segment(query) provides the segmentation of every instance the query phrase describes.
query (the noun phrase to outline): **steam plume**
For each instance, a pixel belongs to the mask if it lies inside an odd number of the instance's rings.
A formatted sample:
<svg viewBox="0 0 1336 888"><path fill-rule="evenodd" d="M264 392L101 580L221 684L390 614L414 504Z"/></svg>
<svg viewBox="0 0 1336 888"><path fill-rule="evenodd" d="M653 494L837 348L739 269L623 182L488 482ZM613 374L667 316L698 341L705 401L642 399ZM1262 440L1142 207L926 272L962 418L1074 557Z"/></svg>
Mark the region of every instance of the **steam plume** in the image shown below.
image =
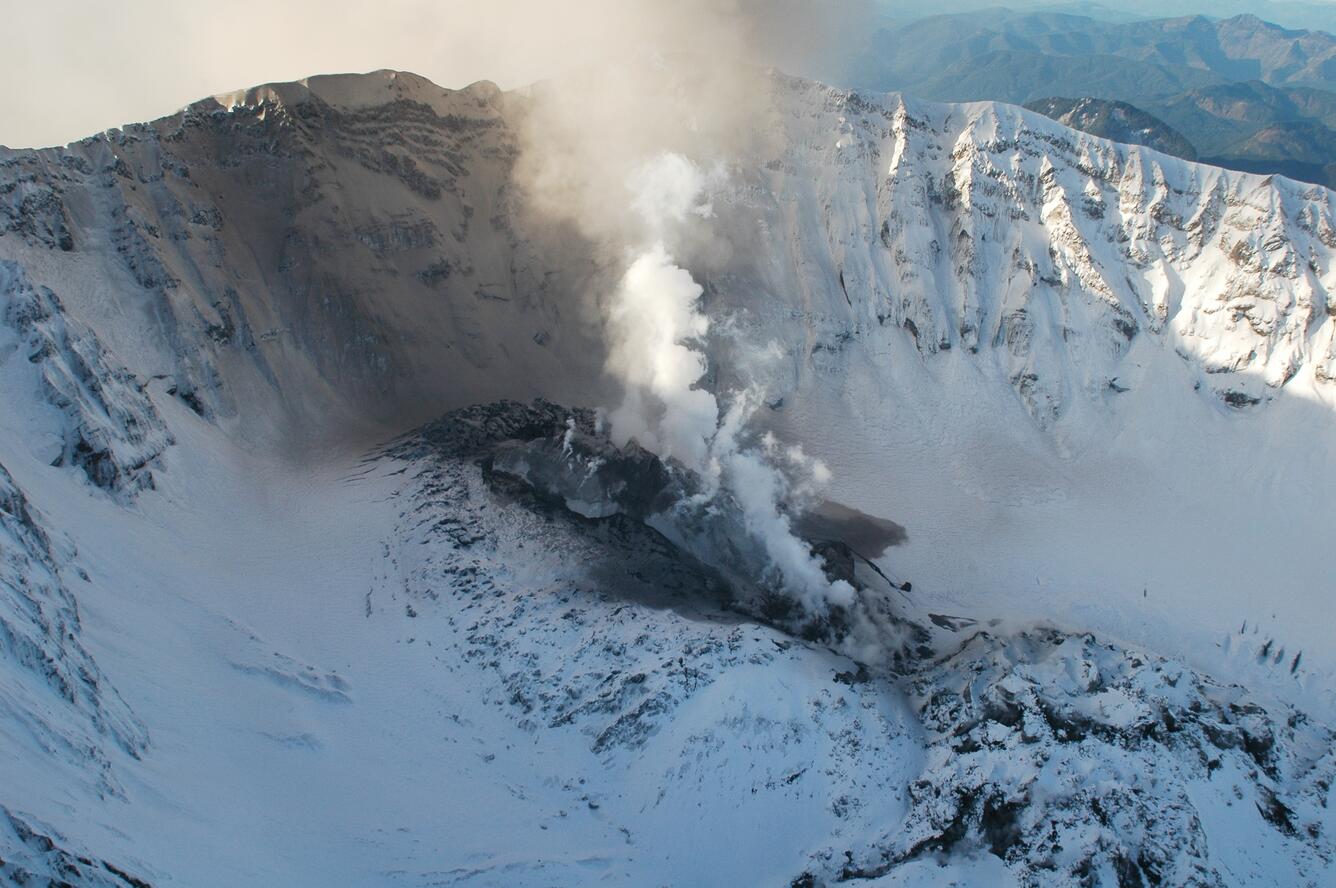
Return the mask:
<svg viewBox="0 0 1336 888"><path fill-rule="evenodd" d="M607 328L611 338L608 368L625 386L623 403L609 416L613 440L622 445L632 437L664 458L674 457L703 474L708 470L708 450L718 426L718 402L708 391L695 387L707 370L705 356L691 345L706 336L710 323L697 305L703 290L687 271L674 264L664 241L668 226L686 224L690 216L705 217L711 212L708 203L702 203L704 178L693 164L679 154L664 154L635 171L628 183L633 195L631 202L655 237L640 249L623 277L608 308Z"/></svg>
<svg viewBox="0 0 1336 888"><path fill-rule="evenodd" d="M754 388L732 393L732 404L722 418L717 397L698 386L708 366L699 346L709 331L709 320L698 305L704 289L669 254L664 240L678 227L708 220L713 213L704 193L707 178L684 156L666 152L636 169L627 181L631 204L641 216L652 239L634 253L608 307L607 328L611 341L608 368L624 385L624 401L609 417L611 436L620 445L633 438L665 458L676 458L702 475L715 490L722 484L741 506L748 532L760 541L770 562L771 584L797 599L808 613L823 613L832 605L848 608L854 604L854 590L844 581L830 581L808 546L794 534L784 505L796 490L774 457L784 457L809 489L830 479L824 466L807 458L800 447L780 448L771 436L750 447L743 444L745 425L762 397Z"/></svg>
<svg viewBox="0 0 1336 888"><path fill-rule="evenodd" d="M693 261L709 263L728 251L713 223L712 200L727 189L731 169L741 156L755 155L771 127L770 74L756 64L764 58L761 37L775 4L688 0L680 5L655 5L650 16L670 39L699 38L694 55L675 55L676 44L647 61L617 62L564 77L534 88L518 172L535 210L576 225L602 252L613 273L598 311L609 345L607 370L622 385L622 400L608 413L609 433L618 445L631 440L691 468L706 480L708 496L723 488L740 505L747 532L759 542L766 556L764 584L787 595L814 616L854 604L855 592L845 581L830 581L808 545L792 532L787 505L795 498L810 496L830 478L827 469L801 452L750 432L749 419L765 394L753 386L737 391L712 393L702 386L709 367L704 347L712 326L700 303L705 291L688 269ZM829 10L829 3L786 4L786 11ZM804 16L796 16L800 27L814 24ZM743 366L736 376L751 377Z"/></svg>

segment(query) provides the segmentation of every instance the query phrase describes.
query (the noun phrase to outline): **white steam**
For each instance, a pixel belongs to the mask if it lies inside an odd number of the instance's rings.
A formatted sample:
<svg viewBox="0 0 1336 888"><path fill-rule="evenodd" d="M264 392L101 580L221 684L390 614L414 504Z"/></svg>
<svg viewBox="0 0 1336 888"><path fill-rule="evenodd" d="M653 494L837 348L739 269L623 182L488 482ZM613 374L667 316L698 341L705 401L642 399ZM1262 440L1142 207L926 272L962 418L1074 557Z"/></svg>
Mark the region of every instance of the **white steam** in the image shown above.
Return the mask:
<svg viewBox="0 0 1336 888"><path fill-rule="evenodd" d="M819 561L790 527L789 507L813 498L830 477L826 468L797 449L760 439L748 426L765 393L756 387L712 392L707 388L706 338L730 338L728 379L762 378L760 362L775 359L771 345L749 343L722 318L716 330L701 304L706 291L686 268L727 270L731 247L716 228L711 201L727 183L722 161L771 155L778 114L771 95L778 81L766 65L809 70L843 54L837 50L860 32L873 3L865 0L576 0L575 8L597 5L596 27L576 29L599 45L573 55L589 64L533 87L520 101L523 114L515 176L525 194L527 209L575 233L593 247L597 321L606 333L608 372L621 387L621 400L604 418L614 443L632 440L695 471L706 482L703 496L729 496L740 505L746 529L766 558L764 586L793 598L815 617L854 601L854 591L846 582L829 582ZM566 50L565 40L544 34L544 41Z"/></svg>
<svg viewBox="0 0 1336 888"><path fill-rule="evenodd" d="M607 368L625 386L622 404L609 415L610 433L619 446L632 438L664 458L675 458L699 472L706 473L709 465L709 447L718 426L718 404L712 393L695 387L707 370L705 355L694 346L709 332L709 320L698 308L703 289L669 254L664 240L672 226L684 224L689 217L708 217L710 204L703 202L705 179L696 167L680 154L665 154L635 170L627 183L632 192L632 204L652 236L631 262L607 308L607 331L611 342Z"/></svg>
<svg viewBox="0 0 1336 888"><path fill-rule="evenodd" d="M741 507L747 532L760 542L770 563L767 582L799 601L808 612L822 613L831 606L851 607L856 599L853 588L844 581L830 581L808 545L794 534L784 504L796 496L810 497L830 479L829 469L796 446L784 448L769 434L756 446L743 445L745 427L761 397L754 389L736 392L722 422L717 397L698 386L709 367L701 347L711 325L698 304L704 289L671 257L666 244L679 227L711 216L706 194L708 179L684 156L667 152L637 168L627 180L631 203L650 234L649 241L637 249L606 310L610 345L608 370L624 385L622 404L609 415L611 437L619 445L633 439L662 457L676 459L701 474L715 493L722 486Z"/></svg>

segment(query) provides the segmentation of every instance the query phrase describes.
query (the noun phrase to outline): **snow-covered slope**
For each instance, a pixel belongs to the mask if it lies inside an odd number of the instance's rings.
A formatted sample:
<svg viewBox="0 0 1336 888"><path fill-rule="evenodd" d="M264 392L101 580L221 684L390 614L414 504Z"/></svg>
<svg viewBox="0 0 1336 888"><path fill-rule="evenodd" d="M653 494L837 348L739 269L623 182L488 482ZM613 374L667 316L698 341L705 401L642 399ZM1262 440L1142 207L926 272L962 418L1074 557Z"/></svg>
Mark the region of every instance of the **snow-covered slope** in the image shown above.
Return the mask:
<svg viewBox="0 0 1336 888"><path fill-rule="evenodd" d="M756 341L781 344L769 381L773 426L833 467L836 499L904 524L909 538L889 559L897 577L971 615L1056 619L1074 628L1094 628L1271 681L1246 664L1224 665L1268 641L1323 661L1333 608L1322 550L1336 510L1326 476L1333 459L1331 357L1336 195L1324 188L1226 172L1072 132L1020 109L996 104L932 105L892 96L883 100L795 81L789 85L783 154L746 175L756 183L715 204L742 268L710 274L710 309ZM1330 697L1323 679L1304 680L1298 695ZM1263 635L1256 646L1230 636L1244 624ZM731 365L721 342L720 386Z"/></svg>
<svg viewBox="0 0 1336 888"><path fill-rule="evenodd" d="M1183 357L1205 389L1238 408L1274 398L1291 380L1332 381L1333 331L1327 294L1336 279L1331 256L1336 244L1332 191L1279 179L1241 175L1178 160L1141 147L1116 145L1059 128L1014 107L992 104L956 106L922 104L896 97L880 100L793 82L785 152L768 169L763 195L797 204L789 219L823 228L822 237L769 240L773 245L802 244L808 261L825 258L842 281L832 305L861 296L850 315L860 325L904 327L925 356L960 347L998 362L1037 422L1048 427L1080 401L1115 393L1128 351L1142 334ZM780 275L783 252L770 262L777 296L793 289Z"/></svg>
<svg viewBox="0 0 1336 888"><path fill-rule="evenodd" d="M651 531L631 520L590 521L488 479L480 459L498 440L563 430L565 410L501 406L450 417L363 459L336 459L314 471L275 470L217 444L182 410L182 455L156 492L155 517L123 513L116 503L73 501L48 516L87 540L89 643L135 709L152 723L152 744L138 761L112 749L110 766L126 791L98 799L33 750L7 781L15 823L52 840L8 838L5 873L48 873L85 885L111 865L152 884L625 884L807 884L884 879L903 885L964 876L979 884L1118 884L1114 873L1195 884L1319 884L1330 863L1331 732L1289 708L1203 678L1179 663L1044 629L1012 638L966 619L939 616L920 659L897 670L864 666L725 608L716 579ZM200 508L198 493L226 488L228 503ZM127 547L152 559L127 562Z"/></svg>
<svg viewBox="0 0 1336 888"><path fill-rule="evenodd" d="M897 657L860 665L724 589L719 573L630 516L584 518L489 472L502 441L560 434L571 411L612 398L592 294L610 285L621 261L528 211L514 177L528 97L480 85L452 93L407 73L381 72L259 87L56 150L0 153L0 635L1 869L82 884L812 884L850 880L864 884L1322 884L1332 878L1333 599L1325 548L1334 522L1336 198L1324 189L1222 171L1089 137L1014 107L936 105L775 77L775 131L713 186L712 248L691 261L711 320L709 387L723 393L747 377L767 389L759 424L826 461L835 499L903 526L908 537L879 557L863 591L898 622ZM567 407L481 407L417 428L452 407L543 395Z"/></svg>

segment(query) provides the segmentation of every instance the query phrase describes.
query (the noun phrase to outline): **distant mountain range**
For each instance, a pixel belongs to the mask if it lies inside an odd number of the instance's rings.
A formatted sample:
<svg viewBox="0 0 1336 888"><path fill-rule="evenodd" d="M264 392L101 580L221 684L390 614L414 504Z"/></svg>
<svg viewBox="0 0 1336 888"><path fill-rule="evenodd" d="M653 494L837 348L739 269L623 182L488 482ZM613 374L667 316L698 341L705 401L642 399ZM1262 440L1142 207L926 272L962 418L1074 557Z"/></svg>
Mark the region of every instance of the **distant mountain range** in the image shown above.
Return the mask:
<svg viewBox="0 0 1336 888"><path fill-rule="evenodd" d="M1094 77L1132 97L1162 96L1185 89L1232 81L1260 80L1273 85L1336 89L1336 37L1323 32L1289 30L1247 14L1217 21L1201 16L1110 24L1090 17L1056 13L1017 13L999 9L988 14L945 15L881 29L873 35L868 53L856 74L863 83L900 89L955 82L961 94L940 98L975 99L983 96L962 94L978 88L981 75L1015 68L1015 74L997 85L1007 93L988 97L1019 103L1041 97L1032 90L1051 90L1040 71L1031 71L1036 56L1047 60L1048 70L1068 72L1084 78Z"/></svg>
<svg viewBox="0 0 1336 888"><path fill-rule="evenodd" d="M994 12L1003 7L1013 11L1063 13L1090 17L1106 23L1117 23L1205 14L1218 18L1250 14L1286 27L1319 30L1336 33L1336 5L1322 0L1175 0L1109 0L1108 4L1089 0L1006 0L1005 4L992 0L937 0L930 13L918 13L912 6L897 4L886 11L886 16L903 21L923 19L931 15Z"/></svg>
<svg viewBox="0 0 1336 888"><path fill-rule="evenodd" d="M1134 128L1123 137L1109 115L1147 114L1182 138L1152 145L1169 153L1254 172L1276 173L1331 186L1336 180L1336 36L1320 31L1286 29L1248 14L1217 21L1202 16L1113 23L1086 16L1054 12L1023 13L997 9L979 13L941 15L878 29L848 76L853 83L880 90L900 90L943 101L1001 100L1040 109L1050 101L1058 118L1072 111L1071 103L1056 102L1055 94L1088 100L1082 115L1094 134L1140 143ZM1088 128L1073 119L1068 125Z"/></svg>

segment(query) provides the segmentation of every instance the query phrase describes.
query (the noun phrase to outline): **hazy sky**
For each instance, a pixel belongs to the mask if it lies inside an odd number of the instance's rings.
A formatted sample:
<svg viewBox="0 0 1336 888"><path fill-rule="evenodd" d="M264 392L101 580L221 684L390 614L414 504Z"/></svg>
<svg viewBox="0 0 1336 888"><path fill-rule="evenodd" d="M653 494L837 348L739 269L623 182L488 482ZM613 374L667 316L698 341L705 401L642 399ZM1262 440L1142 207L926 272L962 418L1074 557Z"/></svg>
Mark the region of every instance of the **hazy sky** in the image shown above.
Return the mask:
<svg viewBox="0 0 1336 888"><path fill-rule="evenodd" d="M389 68L415 71L445 86L461 86L484 77L508 86L521 85L585 58L610 33L635 32L637 24L626 20L645 4L618 0L270 0L118 0L68 0L48 2L8 0L2 14L10 38L0 58L0 71L7 86L0 94L0 143L16 147L61 144L112 126L160 117L198 98L268 81L297 79L311 74ZM899 9L951 5L904 0L876 0ZM1240 0L1232 4L1268 9L1268 0ZM1145 4L1139 0L1106 0L1106 5ZM1010 0L1013 7L1036 5L1037 0ZM644 15L646 32L653 29L653 16ZM752 2L756 0L708 0L715 3ZM1219 4L1200 0L1208 10Z"/></svg>

